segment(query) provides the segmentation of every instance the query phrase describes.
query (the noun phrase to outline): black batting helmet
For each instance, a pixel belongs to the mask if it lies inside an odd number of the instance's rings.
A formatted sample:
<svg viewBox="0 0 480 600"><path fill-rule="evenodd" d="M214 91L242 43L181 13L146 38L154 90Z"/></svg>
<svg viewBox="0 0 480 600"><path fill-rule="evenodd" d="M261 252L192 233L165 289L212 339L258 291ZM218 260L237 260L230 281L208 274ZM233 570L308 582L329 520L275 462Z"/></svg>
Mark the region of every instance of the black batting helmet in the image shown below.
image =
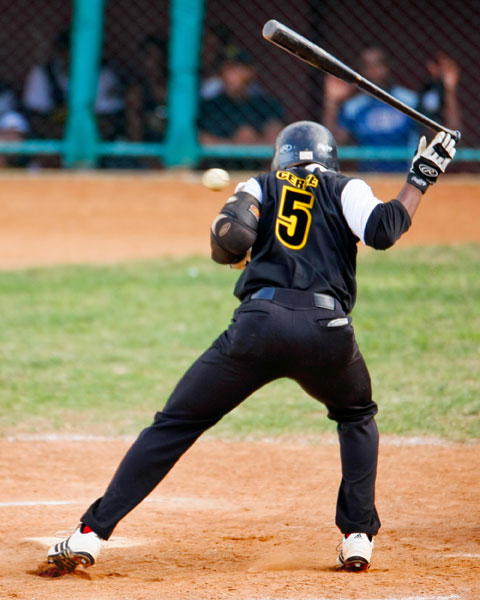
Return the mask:
<svg viewBox="0 0 480 600"><path fill-rule="evenodd" d="M306 163L318 163L329 169L339 171L336 142L331 132L325 127L313 121L298 121L287 126L278 134L275 145L275 151L272 163L272 170L284 169Z"/></svg>

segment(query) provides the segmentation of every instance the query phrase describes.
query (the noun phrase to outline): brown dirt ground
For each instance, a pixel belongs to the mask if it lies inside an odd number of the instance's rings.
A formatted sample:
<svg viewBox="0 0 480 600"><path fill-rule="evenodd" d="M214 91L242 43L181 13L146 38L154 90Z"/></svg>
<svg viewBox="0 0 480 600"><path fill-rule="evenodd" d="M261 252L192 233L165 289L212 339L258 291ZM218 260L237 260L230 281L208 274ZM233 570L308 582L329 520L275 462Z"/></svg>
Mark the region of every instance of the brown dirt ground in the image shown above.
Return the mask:
<svg viewBox="0 0 480 600"><path fill-rule="evenodd" d="M302 444L300 440L252 442L200 441L186 454L148 501L139 506L117 527L111 546L105 546L97 566L57 579L39 578L36 571L46 554L46 545L25 538L48 537L75 524L87 505L101 494L115 467L129 445L127 441L80 442L0 441L2 483L0 502L72 501L76 504L60 506L0 506L2 537L0 568L0 597L42 600L59 599L105 600L248 599L425 599L440 598L477 600L480 596L479 570L480 546L478 475L480 464L480 445L395 445L389 437L382 443L376 503L383 522L370 572L363 574L334 572L335 547L341 537L333 524L336 490L340 474L338 450L332 440L319 438L316 443ZM127 548L114 547L115 536L142 544Z"/></svg>
<svg viewBox="0 0 480 600"><path fill-rule="evenodd" d="M22 266L83 262L113 262L121 260L151 258L163 255L186 255L194 253L209 253L208 229L213 218L234 186L233 182L225 192L212 192L200 186L198 176L180 172L175 180L172 175L122 174L117 175L105 174L98 175L61 173L34 176L7 175L0 178L0 268L15 268ZM453 176L446 177L425 196L409 232L400 240L399 245L430 243L457 243L480 240L480 178ZM403 184L403 178L367 177L368 182L378 197L384 200L394 198Z"/></svg>
<svg viewBox="0 0 480 600"><path fill-rule="evenodd" d="M153 495L120 524L96 567L57 579L43 579L36 574L47 549L44 541L25 538L51 537L55 531L72 527L85 507L101 493L130 442L123 440L52 441L30 439L0 440L0 598L106 600L239 599L422 600L477 600L480 596L480 527L479 496L480 446L382 438L377 504L384 524L376 541L373 566L368 574L338 573L333 568L339 535L333 524L335 499L340 470L337 445L330 437L307 442L297 439L254 442L201 441L192 448ZM171 175L88 175L51 174L36 176L7 175L0 179L0 268L9 268L60 263L102 262L208 252L208 225L226 196L201 189L196 176L178 173L173 184ZM424 198L411 230L400 244L480 242L480 178L447 177ZM377 195L384 200L393 197L402 184L402 179L368 178ZM139 544L128 548L117 547L121 541ZM49 506L45 502L62 501L69 504Z"/></svg>

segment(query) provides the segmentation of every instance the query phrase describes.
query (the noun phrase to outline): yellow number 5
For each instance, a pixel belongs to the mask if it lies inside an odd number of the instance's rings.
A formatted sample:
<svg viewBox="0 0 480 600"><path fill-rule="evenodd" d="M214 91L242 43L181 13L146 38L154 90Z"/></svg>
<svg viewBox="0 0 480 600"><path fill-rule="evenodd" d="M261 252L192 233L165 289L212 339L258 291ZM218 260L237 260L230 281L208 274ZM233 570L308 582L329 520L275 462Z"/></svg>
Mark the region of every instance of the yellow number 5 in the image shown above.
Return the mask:
<svg viewBox="0 0 480 600"><path fill-rule="evenodd" d="M305 246L308 236L312 219L311 212L314 202L314 197L312 193L308 191L295 188L288 186L284 186L282 192L279 210L276 221L275 233L280 242L289 248L295 250L299 250Z"/></svg>

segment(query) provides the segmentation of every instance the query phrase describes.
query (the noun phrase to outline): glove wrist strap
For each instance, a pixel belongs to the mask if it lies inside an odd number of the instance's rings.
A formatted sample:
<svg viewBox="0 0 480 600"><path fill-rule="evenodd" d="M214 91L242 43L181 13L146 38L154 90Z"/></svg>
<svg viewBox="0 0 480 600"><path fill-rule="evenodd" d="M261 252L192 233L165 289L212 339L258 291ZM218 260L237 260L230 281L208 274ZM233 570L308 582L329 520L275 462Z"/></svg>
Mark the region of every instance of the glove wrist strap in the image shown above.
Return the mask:
<svg viewBox="0 0 480 600"><path fill-rule="evenodd" d="M421 177L414 172L410 171L407 177L407 183L412 185L418 189L423 193L427 190L430 184L427 180Z"/></svg>

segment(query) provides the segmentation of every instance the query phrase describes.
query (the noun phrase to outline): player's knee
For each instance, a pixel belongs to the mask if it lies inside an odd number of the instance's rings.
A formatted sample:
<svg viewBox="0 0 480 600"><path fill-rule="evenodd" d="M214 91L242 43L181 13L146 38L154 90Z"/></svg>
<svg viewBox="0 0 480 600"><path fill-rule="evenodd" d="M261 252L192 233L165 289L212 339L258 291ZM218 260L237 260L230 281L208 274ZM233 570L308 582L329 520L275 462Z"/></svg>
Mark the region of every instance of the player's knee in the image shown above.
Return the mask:
<svg viewBox="0 0 480 600"><path fill-rule="evenodd" d="M337 405L328 406L328 417L338 423L365 422L370 421L378 412L378 407L376 403L370 400L369 402L363 405L359 403L358 404L344 405L341 406Z"/></svg>

